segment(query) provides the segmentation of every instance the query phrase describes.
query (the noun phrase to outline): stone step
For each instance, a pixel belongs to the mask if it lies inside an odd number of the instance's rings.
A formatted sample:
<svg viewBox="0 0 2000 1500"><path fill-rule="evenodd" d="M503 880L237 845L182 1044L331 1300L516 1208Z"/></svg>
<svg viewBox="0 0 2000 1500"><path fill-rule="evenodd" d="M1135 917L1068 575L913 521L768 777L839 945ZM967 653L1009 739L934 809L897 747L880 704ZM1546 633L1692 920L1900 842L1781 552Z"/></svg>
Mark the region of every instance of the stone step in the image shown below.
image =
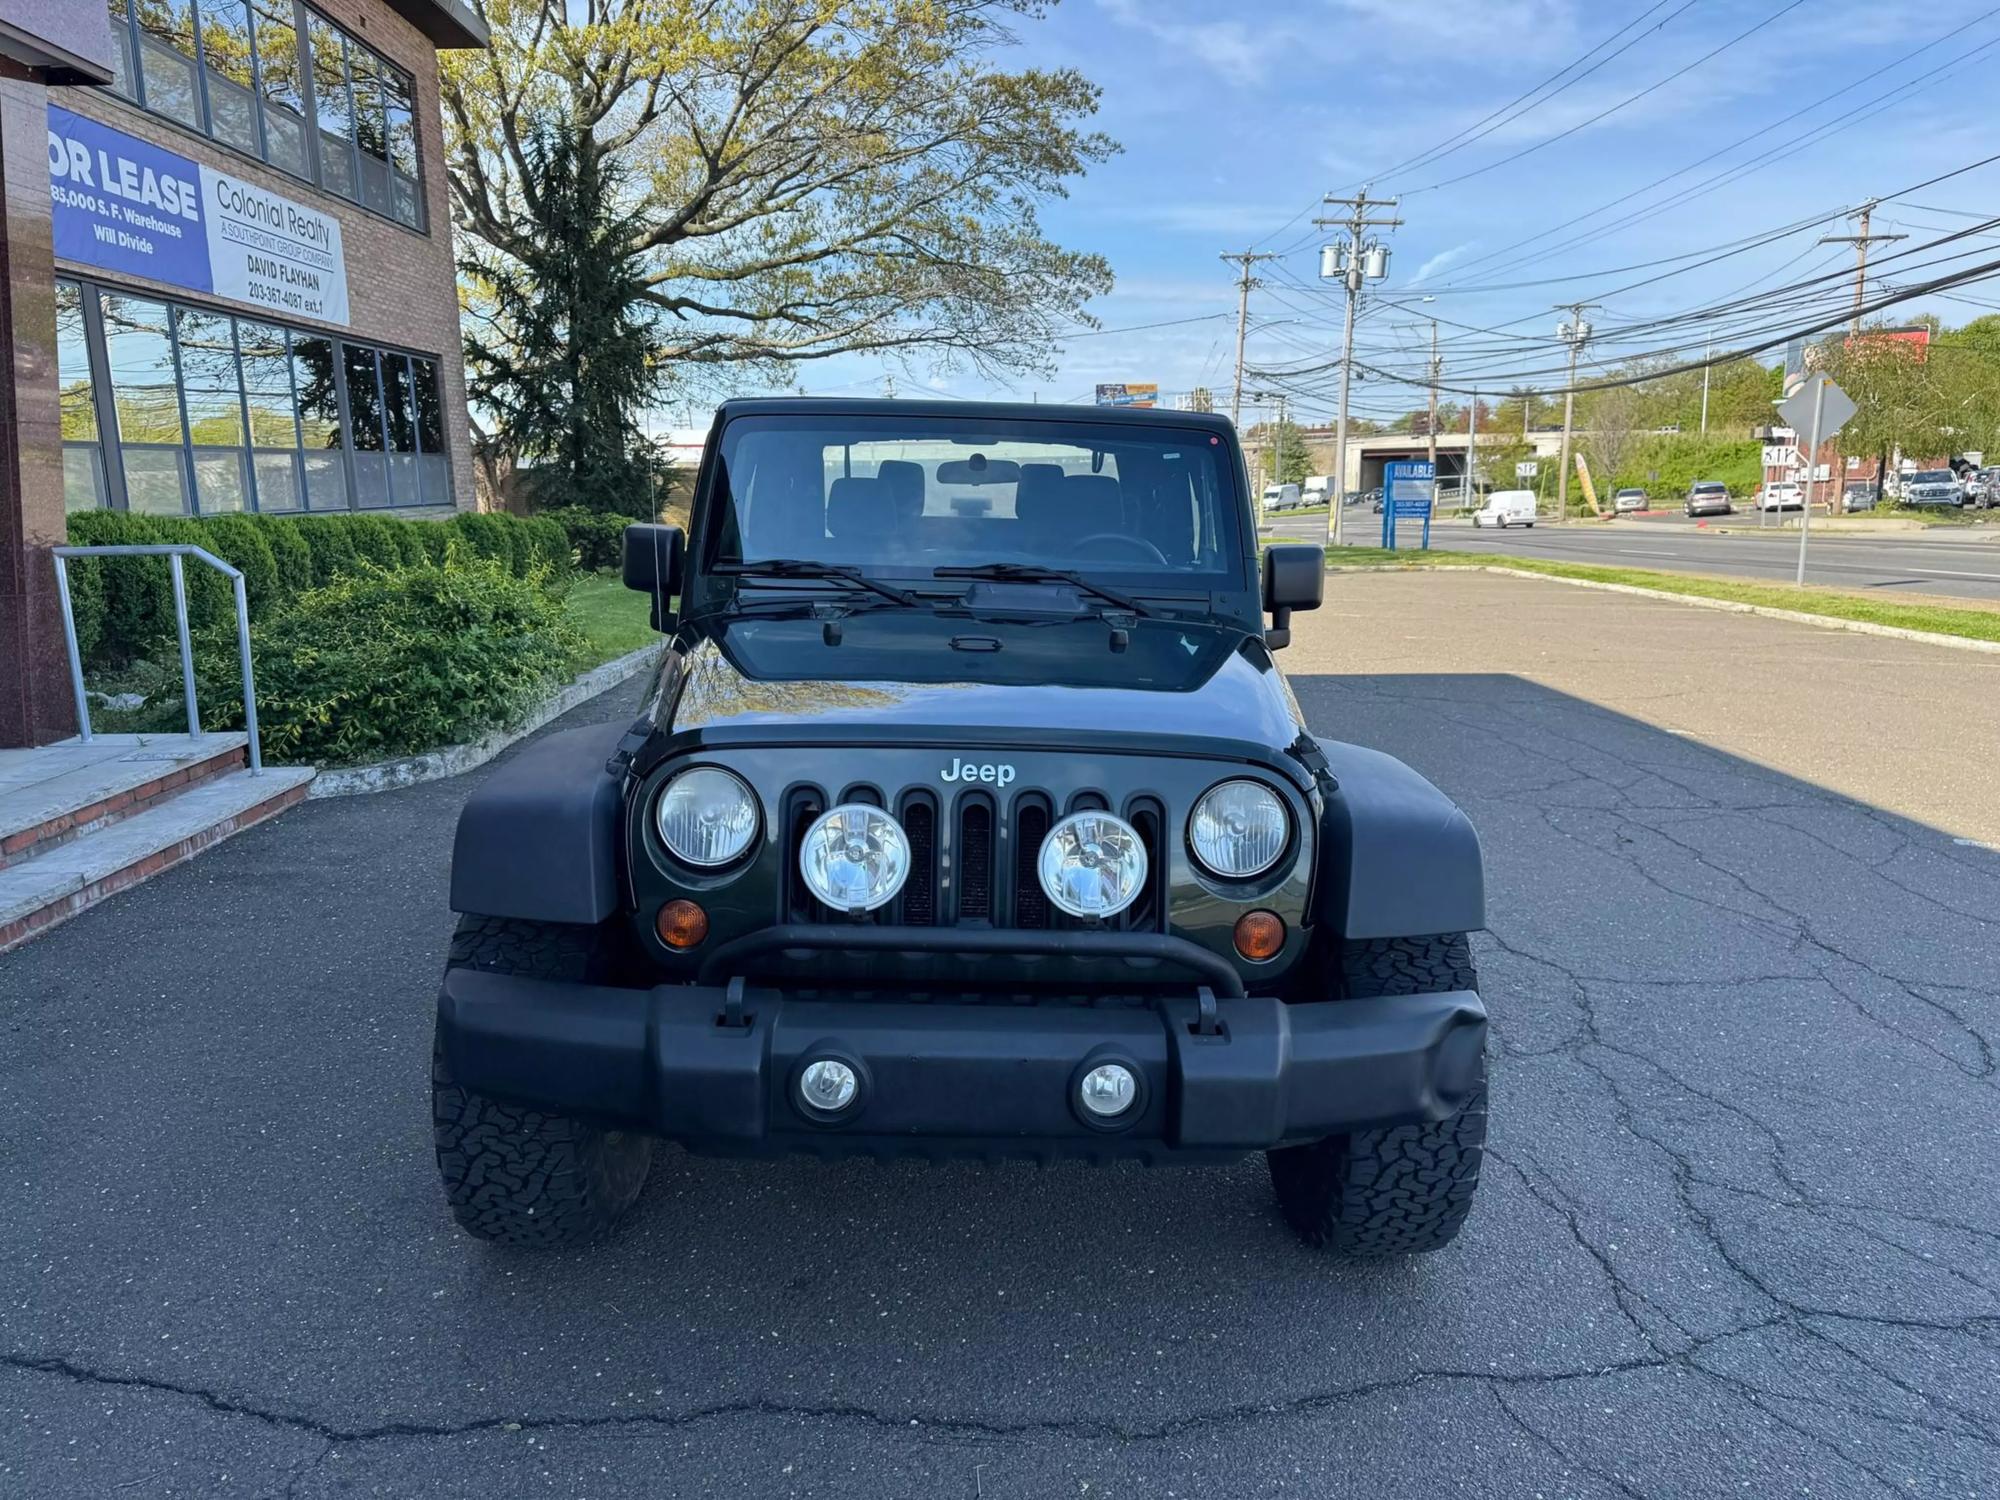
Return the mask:
<svg viewBox="0 0 2000 1500"><path fill-rule="evenodd" d="M164 795L143 811L115 820L40 854L0 870L0 953L114 894L187 859L236 832L272 816L304 798L313 771L309 768L267 768L260 776L240 769Z"/></svg>
<svg viewBox="0 0 2000 1500"><path fill-rule="evenodd" d="M247 759L247 739L242 733L209 733L195 739L185 735L122 735L97 737L87 744L74 739L34 750L0 752L0 870L45 852L108 823L140 812L167 796L242 767Z"/></svg>

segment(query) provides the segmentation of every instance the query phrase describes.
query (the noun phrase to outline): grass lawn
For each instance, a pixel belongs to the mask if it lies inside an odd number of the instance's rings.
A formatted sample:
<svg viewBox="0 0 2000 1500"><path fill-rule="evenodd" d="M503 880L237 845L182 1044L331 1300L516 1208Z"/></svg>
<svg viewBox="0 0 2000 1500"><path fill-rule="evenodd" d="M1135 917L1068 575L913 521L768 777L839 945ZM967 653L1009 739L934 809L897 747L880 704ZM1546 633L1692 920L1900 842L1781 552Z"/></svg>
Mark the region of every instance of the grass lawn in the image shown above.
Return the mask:
<svg viewBox="0 0 2000 1500"><path fill-rule="evenodd" d="M571 587L565 601L570 619L584 632L589 644L579 662L580 669L597 665L663 639L648 624L649 601L646 595L627 589L616 574L583 575Z"/></svg>
<svg viewBox="0 0 2000 1500"><path fill-rule="evenodd" d="M1336 566L1394 566L1412 569L1493 565L1550 576L1618 584L1666 593L1728 601L2000 643L2000 610L1969 601L1962 605L1901 600L1886 601L1876 596L1813 588L1554 561L1523 556L1434 551L1426 553L1365 547L1328 548L1329 561Z"/></svg>

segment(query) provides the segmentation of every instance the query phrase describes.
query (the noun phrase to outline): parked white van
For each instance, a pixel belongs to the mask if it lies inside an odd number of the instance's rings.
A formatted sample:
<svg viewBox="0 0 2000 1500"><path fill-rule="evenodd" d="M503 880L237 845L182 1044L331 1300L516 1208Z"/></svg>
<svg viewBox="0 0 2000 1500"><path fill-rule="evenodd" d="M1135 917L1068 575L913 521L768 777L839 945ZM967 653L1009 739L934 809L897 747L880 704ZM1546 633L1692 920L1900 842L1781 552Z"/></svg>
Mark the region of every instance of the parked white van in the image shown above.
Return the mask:
<svg viewBox="0 0 2000 1500"><path fill-rule="evenodd" d="M1327 475L1312 475L1305 478L1303 490L1304 500L1307 505L1322 505L1329 503L1332 487L1332 477Z"/></svg>
<svg viewBox="0 0 2000 1500"><path fill-rule="evenodd" d="M1534 492L1526 490L1503 490L1490 493L1483 506L1472 515L1474 527L1493 525L1503 529L1510 525L1534 526L1536 521L1537 498Z"/></svg>
<svg viewBox="0 0 2000 1500"><path fill-rule="evenodd" d="M1266 513L1299 508L1305 504L1299 484L1286 483L1268 486L1263 493L1262 505Z"/></svg>

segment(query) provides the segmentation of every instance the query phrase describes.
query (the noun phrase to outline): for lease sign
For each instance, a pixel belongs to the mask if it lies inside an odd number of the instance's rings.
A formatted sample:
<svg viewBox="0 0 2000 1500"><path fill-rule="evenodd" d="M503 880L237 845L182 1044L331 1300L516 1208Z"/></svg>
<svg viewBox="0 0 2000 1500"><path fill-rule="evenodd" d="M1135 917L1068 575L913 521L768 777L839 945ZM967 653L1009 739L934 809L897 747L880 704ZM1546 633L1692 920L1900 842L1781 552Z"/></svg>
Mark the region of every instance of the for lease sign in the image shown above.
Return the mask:
<svg viewBox="0 0 2000 1500"><path fill-rule="evenodd" d="M350 319L340 222L336 218L245 180L222 173L145 141L53 105L48 107L48 146L55 254L62 259L206 293L283 315L345 325Z"/></svg>

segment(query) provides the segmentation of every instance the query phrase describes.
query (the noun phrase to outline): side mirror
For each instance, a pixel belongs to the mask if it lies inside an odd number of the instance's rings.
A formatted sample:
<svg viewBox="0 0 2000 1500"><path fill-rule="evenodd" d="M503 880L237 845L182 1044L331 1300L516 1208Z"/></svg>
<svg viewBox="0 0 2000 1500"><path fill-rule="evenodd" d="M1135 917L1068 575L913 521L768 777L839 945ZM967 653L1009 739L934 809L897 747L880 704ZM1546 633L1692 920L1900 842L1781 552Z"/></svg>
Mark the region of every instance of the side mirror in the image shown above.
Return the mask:
<svg viewBox="0 0 2000 1500"><path fill-rule="evenodd" d="M1326 559L1323 547L1310 544L1283 544L1266 547L1263 558L1263 604L1272 616L1272 625L1265 633L1266 644L1273 650L1290 645L1289 619L1293 610L1311 610L1319 607L1323 601Z"/></svg>
<svg viewBox="0 0 2000 1500"><path fill-rule="evenodd" d="M684 568L685 536L680 528L660 524L636 523L627 527L623 535L622 574L626 588L652 595L651 623L656 630L666 629L667 602L680 592Z"/></svg>

